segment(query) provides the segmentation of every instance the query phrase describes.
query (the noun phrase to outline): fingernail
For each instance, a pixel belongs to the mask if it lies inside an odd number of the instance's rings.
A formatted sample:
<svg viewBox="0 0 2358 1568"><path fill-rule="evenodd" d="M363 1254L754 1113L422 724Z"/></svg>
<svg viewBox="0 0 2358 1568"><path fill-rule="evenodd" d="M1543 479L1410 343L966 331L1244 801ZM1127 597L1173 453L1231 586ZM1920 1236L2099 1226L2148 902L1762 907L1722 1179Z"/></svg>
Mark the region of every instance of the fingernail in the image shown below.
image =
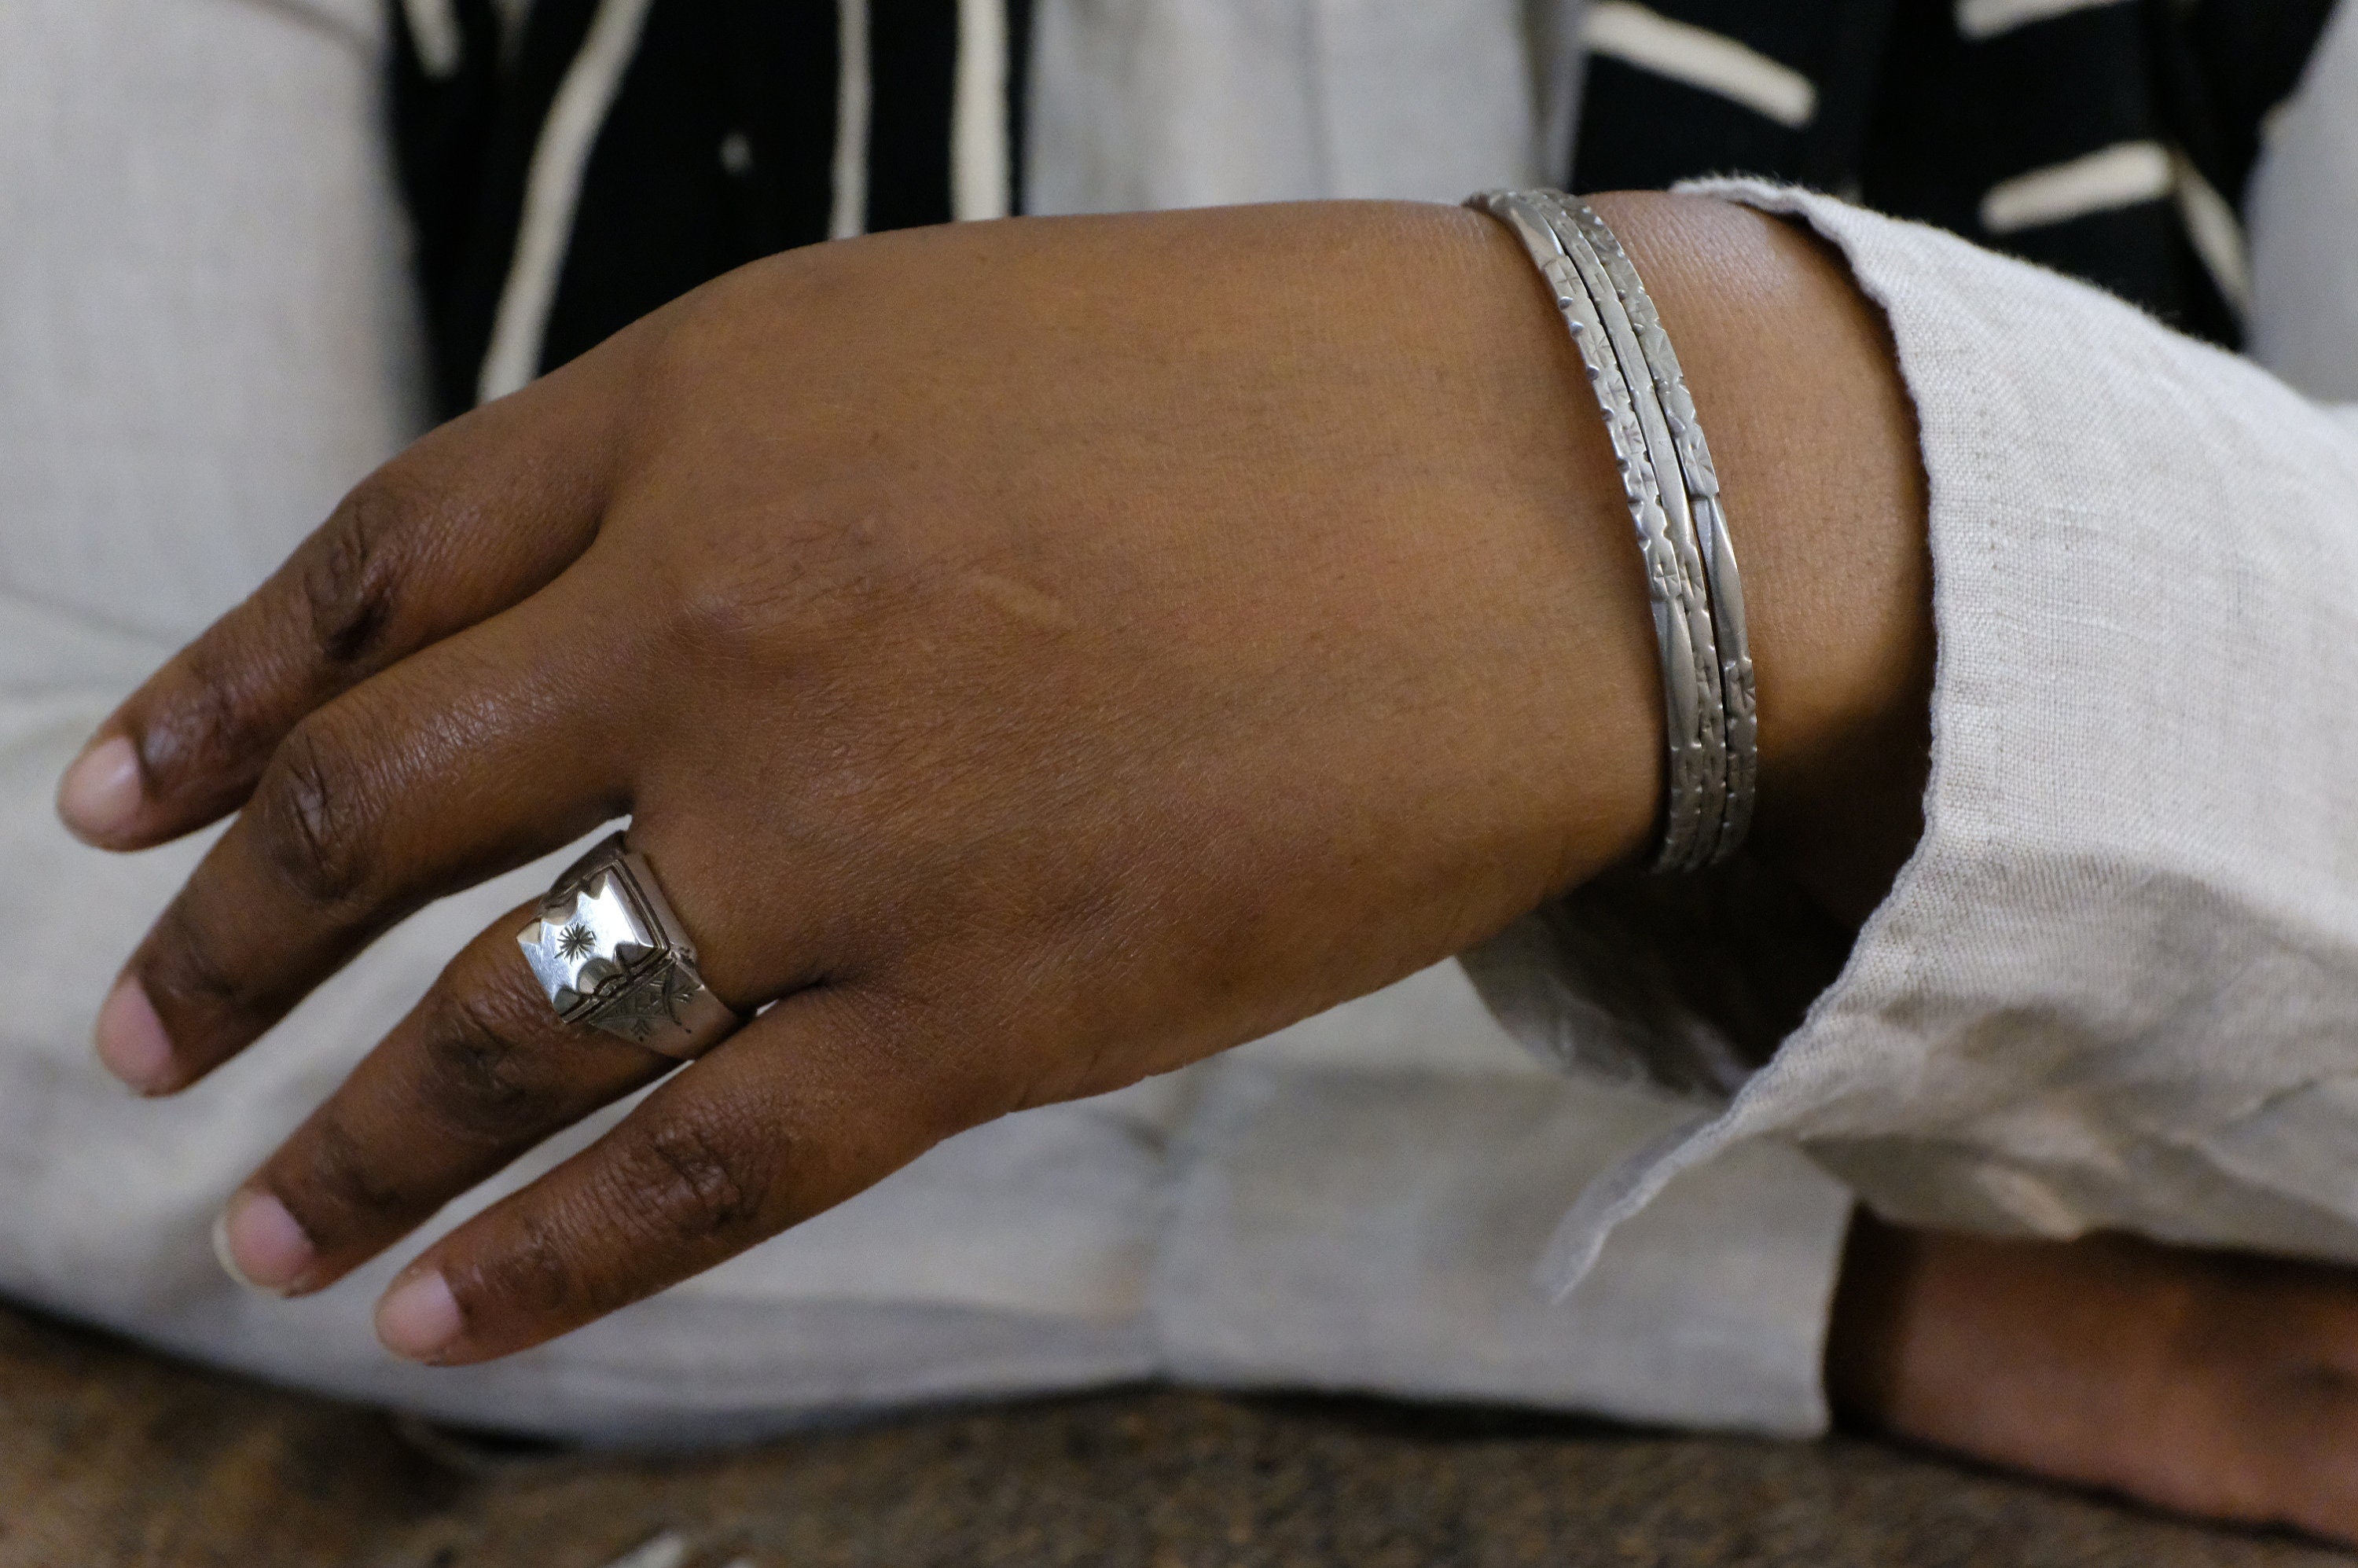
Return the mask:
<svg viewBox="0 0 2358 1568"><path fill-rule="evenodd" d="M398 1283L380 1303L375 1314L375 1329L380 1341L395 1354L421 1363L436 1361L460 1336L462 1325L460 1311L447 1281L438 1271L428 1271Z"/></svg>
<svg viewBox="0 0 2358 1568"><path fill-rule="evenodd" d="M217 1218L212 1232L214 1249L223 1270L243 1285L265 1294L284 1295L291 1292L315 1261L316 1252L305 1232L281 1201L270 1194L248 1189L234 1195Z"/></svg>
<svg viewBox="0 0 2358 1568"><path fill-rule="evenodd" d="M119 838L129 831L142 801L142 776L137 752L129 739L116 734L88 747L68 769L59 784L57 811L69 828L86 840Z"/></svg>
<svg viewBox="0 0 2358 1568"><path fill-rule="evenodd" d="M101 1007L94 1032L94 1046L103 1063L117 1078L144 1094L157 1093L169 1079L174 1067L171 1044L155 1011L136 979L127 976L121 979Z"/></svg>

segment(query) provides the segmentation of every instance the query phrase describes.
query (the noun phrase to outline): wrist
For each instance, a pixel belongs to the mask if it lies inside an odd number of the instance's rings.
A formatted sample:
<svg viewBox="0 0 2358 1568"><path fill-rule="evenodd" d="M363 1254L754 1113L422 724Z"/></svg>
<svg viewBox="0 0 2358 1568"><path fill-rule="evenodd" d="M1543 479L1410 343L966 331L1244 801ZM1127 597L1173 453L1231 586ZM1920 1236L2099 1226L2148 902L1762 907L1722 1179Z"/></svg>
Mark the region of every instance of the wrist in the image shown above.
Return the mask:
<svg viewBox="0 0 2358 1568"><path fill-rule="evenodd" d="M1933 644L1924 488L1911 407L1884 320L1830 247L1778 219L1716 199L1626 192L1595 199L1642 275L1680 356L1716 460L1736 552L1742 564L1759 709L1760 786L1754 845L1839 915L1856 922L1880 899L1920 832Z"/></svg>

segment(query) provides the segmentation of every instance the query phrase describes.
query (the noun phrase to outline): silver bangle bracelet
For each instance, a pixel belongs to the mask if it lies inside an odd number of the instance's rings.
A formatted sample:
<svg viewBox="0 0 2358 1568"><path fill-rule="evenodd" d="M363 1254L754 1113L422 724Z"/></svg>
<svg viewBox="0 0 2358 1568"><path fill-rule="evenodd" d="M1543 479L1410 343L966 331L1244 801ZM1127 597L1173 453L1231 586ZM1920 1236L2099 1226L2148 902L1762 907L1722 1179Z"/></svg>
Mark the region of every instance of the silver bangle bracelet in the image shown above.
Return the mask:
<svg viewBox="0 0 2358 1568"><path fill-rule="evenodd" d="M1682 864L1663 863L1661 870L1684 870L1709 863L1715 851L1725 810L1728 776L1724 697L1715 628L1709 603L1706 574L1681 460L1651 366L1633 323L1625 294L1586 233L1572 218L1569 199L1549 191L1537 198L1559 243L1576 268L1613 344L1662 494L1663 506L1681 577L1681 589L1697 676L1697 707L1702 721L1697 741L1701 747L1699 822L1690 852Z"/></svg>
<svg viewBox="0 0 2358 1568"><path fill-rule="evenodd" d="M1650 297L1612 230L1585 201L1562 197L1563 211L1597 254L1627 311L1665 413L1675 446L1707 582L1716 636L1726 734L1727 786L1719 843L1709 857L1714 862L1731 854L1747 835L1758 790L1757 700L1740 576L1712 458L1677 357Z"/></svg>
<svg viewBox="0 0 2358 1568"><path fill-rule="evenodd" d="M1704 611L1693 602L1677 557L1659 482L1624 373L1594 298L1561 243L1549 212L1534 193L1505 191L1482 194L1472 200L1517 234L1552 287L1602 414L1644 563L1660 665L1666 719L1668 801L1663 832L1655 864L1658 870L1682 869L1691 861L1698 839L1703 795L1703 728L1715 717L1704 708L1691 622Z"/></svg>
<svg viewBox="0 0 2358 1568"><path fill-rule="evenodd" d="M1483 192L1467 203L1498 218L1517 235L1552 287L1606 423L1645 563L1665 695L1668 799L1656 871L1698 870L1731 855L1748 830L1757 787L1757 712L1738 574L1714 470L1679 366L1652 302L1608 226L1585 204L1558 191Z"/></svg>

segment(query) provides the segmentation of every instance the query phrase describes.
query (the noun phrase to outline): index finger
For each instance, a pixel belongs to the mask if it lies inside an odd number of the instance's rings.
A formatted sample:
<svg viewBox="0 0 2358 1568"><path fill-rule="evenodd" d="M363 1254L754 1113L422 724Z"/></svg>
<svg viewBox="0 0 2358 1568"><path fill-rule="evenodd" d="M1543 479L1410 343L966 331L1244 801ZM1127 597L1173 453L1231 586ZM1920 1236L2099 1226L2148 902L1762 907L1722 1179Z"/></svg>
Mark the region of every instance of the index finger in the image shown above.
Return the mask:
<svg viewBox="0 0 2358 1568"><path fill-rule="evenodd" d="M613 438L611 373L593 357L433 431L361 483L262 586L152 676L101 727L60 782L58 812L77 837L111 849L142 849L193 830L242 806L279 743L305 716L381 669L528 598L576 559L596 533Z"/></svg>

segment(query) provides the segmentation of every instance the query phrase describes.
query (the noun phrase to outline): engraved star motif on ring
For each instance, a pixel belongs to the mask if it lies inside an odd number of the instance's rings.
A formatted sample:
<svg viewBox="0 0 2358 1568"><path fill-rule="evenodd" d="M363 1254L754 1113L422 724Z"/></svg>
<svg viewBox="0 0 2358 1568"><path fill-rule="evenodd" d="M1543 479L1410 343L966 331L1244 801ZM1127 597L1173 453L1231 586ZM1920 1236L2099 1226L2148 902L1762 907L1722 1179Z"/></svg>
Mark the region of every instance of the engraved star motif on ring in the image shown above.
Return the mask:
<svg viewBox="0 0 2358 1568"><path fill-rule="evenodd" d="M577 958L592 950L596 944L596 935L587 925L577 922L567 926L559 936L558 948L562 955L568 959Z"/></svg>

